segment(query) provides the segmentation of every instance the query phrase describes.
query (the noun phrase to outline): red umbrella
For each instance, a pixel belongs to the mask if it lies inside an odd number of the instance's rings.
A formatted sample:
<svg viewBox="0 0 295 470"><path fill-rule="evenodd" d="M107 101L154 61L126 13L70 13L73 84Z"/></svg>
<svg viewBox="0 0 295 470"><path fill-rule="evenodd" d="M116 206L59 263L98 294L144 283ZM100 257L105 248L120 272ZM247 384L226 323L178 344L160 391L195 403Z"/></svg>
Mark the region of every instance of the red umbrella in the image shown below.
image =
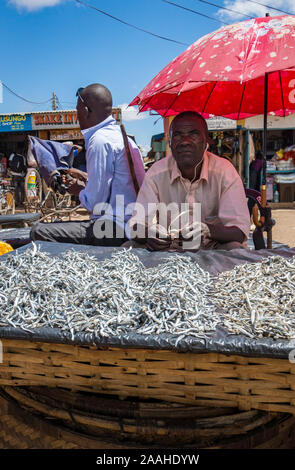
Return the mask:
<svg viewBox="0 0 295 470"><path fill-rule="evenodd" d="M185 110L192 110L200 112L206 117L211 114L236 119L241 119L264 113L264 101L265 75L268 75L268 111L281 116L295 112L295 16L286 16L257 18L224 27L199 39L184 52L165 67L140 93L129 105L139 105L139 111L154 110L163 116L175 115Z"/></svg>
<svg viewBox="0 0 295 470"><path fill-rule="evenodd" d="M263 145L264 161L261 206L266 208L266 143L267 113L284 116L295 112L295 16L285 15L284 16L256 18L224 27L199 39L184 52L165 67L141 92L129 105L139 105L139 111L155 110L163 116L174 115L187 110L197 111L205 117L212 115L224 116L233 119L240 119L264 113L264 138ZM270 219L270 212L265 212L256 225L268 232L268 247L271 247L271 223L264 225L266 219Z"/></svg>

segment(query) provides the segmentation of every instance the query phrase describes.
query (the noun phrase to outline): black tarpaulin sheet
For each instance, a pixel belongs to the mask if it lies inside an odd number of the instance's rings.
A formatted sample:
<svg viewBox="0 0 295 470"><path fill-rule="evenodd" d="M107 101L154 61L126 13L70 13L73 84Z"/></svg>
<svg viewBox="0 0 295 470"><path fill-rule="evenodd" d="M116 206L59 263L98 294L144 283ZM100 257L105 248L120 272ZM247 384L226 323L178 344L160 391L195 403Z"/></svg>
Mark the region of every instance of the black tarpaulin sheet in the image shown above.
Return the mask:
<svg viewBox="0 0 295 470"><path fill-rule="evenodd" d="M0 230L0 241L2 241L8 243L14 248L18 248L29 243L30 243L30 235L31 227L27 228L21 227L23 228L11 228Z"/></svg>
<svg viewBox="0 0 295 470"><path fill-rule="evenodd" d="M5 225L23 223L31 223L35 222L41 218L42 217L42 213L16 213L18 214L14 214L0 215L0 226Z"/></svg>
<svg viewBox="0 0 295 470"><path fill-rule="evenodd" d="M4 241L11 244L13 247L17 248L25 244L29 241L31 228L10 228L8 229L4 229L0 230L0 241ZM288 248L288 245L276 241L272 241L273 248ZM247 244L250 250L254 250L255 249L252 236L251 232L247 241Z"/></svg>
<svg viewBox="0 0 295 470"><path fill-rule="evenodd" d="M270 338L252 339L242 335L229 334L224 328L218 328L215 333L206 339L189 336L181 340L175 349L175 342L177 336L168 334L154 335L139 335L133 332L127 335L105 338L89 333L77 333L73 338L70 334L57 329L45 328L40 328L31 332L11 327L1 327L0 332L0 338L23 339L33 341L72 344L106 346L129 348L157 349L176 350L180 352L191 352L198 353L215 352L225 354L233 354L256 357L288 358L289 352L295 348L295 341L281 340L274 340ZM283 247L270 250L249 251L241 249L229 251L200 251L196 253L185 253L181 255L188 256L211 274L215 275L221 272L231 270L237 265L248 263L259 262L268 257L277 255L288 258L295 256L295 248L287 248ZM61 256L65 251L72 249L93 256L100 260L110 257L114 251L122 248L100 247L81 245L41 242L37 242L41 250L46 252L53 256ZM162 263L165 258L178 256L178 253L171 253L149 252L143 249L133 249L135 253L146 267L152 267ZM31 245L27 245L18 249L18 253L31 249ZM0 259L4 261L7 255L3 255Z"/></svg>

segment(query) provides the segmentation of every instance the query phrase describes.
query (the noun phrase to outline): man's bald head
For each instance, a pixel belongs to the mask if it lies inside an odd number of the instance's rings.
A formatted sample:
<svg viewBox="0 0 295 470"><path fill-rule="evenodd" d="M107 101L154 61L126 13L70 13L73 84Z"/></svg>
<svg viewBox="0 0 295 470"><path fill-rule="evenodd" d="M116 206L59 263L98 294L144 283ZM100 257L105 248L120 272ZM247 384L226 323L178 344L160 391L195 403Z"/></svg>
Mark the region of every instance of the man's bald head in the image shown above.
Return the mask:
<svg viewBox="0 0 295 470"><path fill-rule="evenodd" d="M81 129L92 127L98 124L103 121L112 114L112 96L110 91L104 85L100 84L91 84L81 90L79 98L78 94L77 107L78 117Z"/></svg>

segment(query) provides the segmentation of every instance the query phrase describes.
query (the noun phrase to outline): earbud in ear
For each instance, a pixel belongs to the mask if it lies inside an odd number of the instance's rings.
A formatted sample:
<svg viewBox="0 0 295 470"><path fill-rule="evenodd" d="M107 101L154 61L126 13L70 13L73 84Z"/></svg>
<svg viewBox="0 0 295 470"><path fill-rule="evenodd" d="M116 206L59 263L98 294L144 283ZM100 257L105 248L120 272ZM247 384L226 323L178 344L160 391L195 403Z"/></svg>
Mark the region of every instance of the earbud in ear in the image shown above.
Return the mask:
<svg viewBox="0 0 295 470"><path fill-rule="evenodd" d="M207 142L206 147L206 151L209 147L209 144Z"/></svg>

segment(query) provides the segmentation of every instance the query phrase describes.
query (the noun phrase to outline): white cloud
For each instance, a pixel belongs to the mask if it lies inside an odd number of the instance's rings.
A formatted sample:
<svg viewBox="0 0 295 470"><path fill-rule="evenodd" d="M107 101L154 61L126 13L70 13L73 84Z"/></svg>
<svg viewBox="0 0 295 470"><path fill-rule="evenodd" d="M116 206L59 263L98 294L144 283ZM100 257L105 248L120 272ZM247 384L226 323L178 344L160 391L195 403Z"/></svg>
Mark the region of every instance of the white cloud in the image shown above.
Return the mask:
<svg viewBox="0 0 295 470"><path fill-rule="evenodd" d="M151 149L150 145L139 145L139 147L143 157L147 156L147 154Z"/></svg>
<svg viewBox="0 0 295 470"><path fill-rule="evenodd" d="M9 4L16 6L16 7L30 11L41 9L45 7L51 7L56 5L62 2L64 0L9 0Z"/></svg>
<svg viewBox="0 0 295 470"><path fill-rule="evenodd" d="M145 119L149 117L147 113L146 112L142 113L138 113L138 110L134 106L128 107L128 103L124 103L117 106L120 107L122 111L122 117L123 121L132 121L141 120Z"/></svg>
<svg viewBox="0 0 295 470"><path fill-rule="evenodd" d="M255 17L261 17L268 13L272 16L277 16L284 15L284 13L273 9L272 8L277 8L285 11L291 14L295 14L295 4L294 0L272 0L271 2L266 0L257 0L257 2L267 4L273 6L271 8L254 3L250 1L240 0L224 0L224 6L230 9L235 10L240 13L232 12L220 9L217 13L219 17L226 18L232 20L247 20L247 17L242 15L247 15Z"/></svg>

